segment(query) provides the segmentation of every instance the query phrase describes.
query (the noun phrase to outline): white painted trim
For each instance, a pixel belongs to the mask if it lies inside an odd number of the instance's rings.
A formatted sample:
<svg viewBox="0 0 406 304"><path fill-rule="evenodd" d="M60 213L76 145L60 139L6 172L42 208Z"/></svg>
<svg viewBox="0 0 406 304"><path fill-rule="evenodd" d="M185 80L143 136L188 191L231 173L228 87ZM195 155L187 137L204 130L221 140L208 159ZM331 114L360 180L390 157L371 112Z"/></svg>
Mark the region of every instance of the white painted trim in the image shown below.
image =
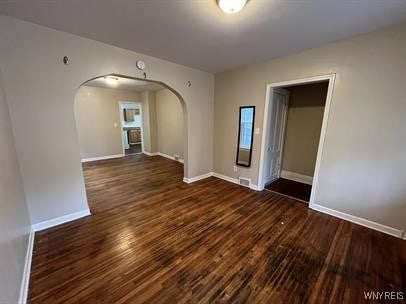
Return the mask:
<svg viewBox="0 0 406 304"><path fill-rule="evenodd" d="M169 159L174 160L176 161L175 157L173 156L168 155L161 152L158 152L154 155L158 155ZM179 158L177 161L179 162L184 163L184 160Z"/></svg>
<svg viewBox="0 0 406 304"><path fill-rule="evenodd" d="M212 174L214 173L210 172L205 174L204 174L190 178L188 178L184 177L183 180L184 182L189 184L200 180L205 179L214 175Z"/></svg>
<svg viewBox="0 0 406 304"><path fill-rule="evenodd" d="M227 181L233 183L240 185L239 184L238 179L227 176L214 172L213 171L213 176Z"/></svg>
<svg viewBox="0 0 406 304"><path fill-rule="evenodd" d="M268 133L266 129L267 117L270 100L271 89L277 87L291 86L292 85L312 83L329 80L328 88L320 136L319 144L317 154L311 194L309 202L309 207L314 201L316 196L318 183L319 172L323 151L330 110L335 82L335 74L327 74L318 76L280 82L267 84L266 89L264 116L260 158L260 162L258 178L258 190L263 190L265 185L263 176L265 159L265 140Z"/></svg>
<svg viewBox="0 0 406 304"><path fill-rule="evenodd" d="M85 209L77 212L66 215L56 218L45 221L32 225L34 231L39 231L53 227L62 224L81 218L87 216L91 215L91 213L89 209Z"/></svg>
<svg viewBox="0 0 406 304"><path fill-rule="evenodd" d="M123 112L121 108L122 105L133 105L137 106L140 110L140 118L141 124L140 128L141 134L141 149L143 154L144 152L144 136L143 123L144 123L143 119L143 115L142 102L132 101L119 101L119 113L120 119L121 133L123 132L123 128L124 128L123 124L124 118ZM122 134L121 135L122 147L123 153L125 156L125 146L123 141Z"/></svg>
<svg viewBox="0 0 406 304"><path fill-rule="evenodd" d="M265 149L266 151L266 136L268 136L267 124L268 120L268 115L270 104L270 102L271 88L269 83L266 87L266 91L265 102L263 119L262 134L261 144L260 159L259 169L258 182L258 189L263 190L265 186L264 173L265 153L266 155Z"/></svg>
<svg viewBox="0 0 406 304"><path fill-rule="evenodd" d="M31 269L32 257L34 242L35 236L35 232L32 227L29 234L27 247L25 261L21 284L20 289L18 304L25 304L27 303L29 284L30 275Z"/></svg>
<svg viewBox="0 0 406 304"><path fill-rule="evenodd" d="M258 185L257 185L250 183L250 189L257 191L260 191Z"/></svg>
<svg viewBox="0 0 406 304"><path fill-rule="evenodd" d="M224 175L214 172L213 171L213 176L224 180L238 185L242 187L248 188L247 187L242 185L239 183L239 179L234 178ZM253 184L250 181L250 185L249 188L256 191L260 191L257 185ZM244 178L243 176L242 178ZM247 177L246 179L248 179Z"/></svg>
<svg viewBox="0 0 406 304"><path fill-rule="evenodd" d="M281 177L286 179L295 181L303 183L310 185L312 185L313 181L313 177L289 171L283 170L281 172Z"/></svg>
<svg viewBox="0 0 406 304"><path fill-rule="evenodd" d="M155 152L153 152L143 151L142 153L146 154L148 156L154 156L159 155Z"/></svg>
<svg viewBox="0 0 406 304"><path fill-rule="evenodd" d="M205 174L190 178L188 178L184 177L183 180L185 183L191 183L213 176L232 183L239 185L239 186L247 188L239 183L239 180L234 178L217 173L213 172L210 172ZM256 191L259 191L257 185L253 184L250 181L250 185L249 188Z"/></svg>
<svg viewBox="0 0 406 304"><path fill-rule="evenodd" d="M114 155L111 155L99 157L87 158L86 158L81 159L82 164L84 162L86 162L102 160L117 158L120 158L125 156L125 154L118 154Z"/></svg>
<svg viewBox="0 0 406 304"><path fill-rule="evenodd" d="M313 203L308 206L314 210L337 217L344 220L375 230L400 238L402 238L403 231L402 230L383 225L369 220L352 215L326 207L322 206L318 204Z"/></svg>
<svg viewBox="0 0 406 304"><path fill-rule="evenodd" d="M322 123L318 149L317 152L315 168L314 172L313 181L310 198L309 205L315 202L315 199L318 187L319 171L323 153L325 140L329 117L330 108L331 106L332 98L335 82L335 74L333 74L328 78L329 82L326 100Z"/></svg>

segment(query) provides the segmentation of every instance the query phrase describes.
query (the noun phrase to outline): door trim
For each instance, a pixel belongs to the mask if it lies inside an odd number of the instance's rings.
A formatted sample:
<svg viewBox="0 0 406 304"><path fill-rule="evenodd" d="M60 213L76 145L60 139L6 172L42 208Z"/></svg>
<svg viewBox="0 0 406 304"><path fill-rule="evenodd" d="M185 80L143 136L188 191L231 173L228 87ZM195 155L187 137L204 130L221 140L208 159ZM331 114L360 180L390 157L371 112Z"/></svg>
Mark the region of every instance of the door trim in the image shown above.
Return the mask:
<svg viewBox="0 0 406 304"><path fill-rule="evenodd" d="M268 119L268 110L271 102L270 98L272 89L294 85L314 83L324 81L328 81L328 88L321 130L316 160L313 182L309 204L309 208L313 206L317 190L320 165L322 159L325 139L329 116L336 74L329 74L316 76L305 78L272 83L266 84L266 91L262 135L259 170L258 179L258 189L259 191L263 190L265 186L264 177L265 149L266 151L266 136L269 136L269 131L266 127Z"/></svg>
<svg viewBox="0 0 406 304"><path fill-rule="evenodd" d="M144 130L143 126L144 122L143 117L143 106L141 102L135 101L119 101L119 105L118 106L120 119L121 139L123 155L125 156L125 146L122 135L124 117L123 112L121 109L122 104L123 105L133 105L138 107L140 111L140 119L141 123L140 127L141 135L141 148L142 152L140 153L145 153L144 146Z"/></svg>

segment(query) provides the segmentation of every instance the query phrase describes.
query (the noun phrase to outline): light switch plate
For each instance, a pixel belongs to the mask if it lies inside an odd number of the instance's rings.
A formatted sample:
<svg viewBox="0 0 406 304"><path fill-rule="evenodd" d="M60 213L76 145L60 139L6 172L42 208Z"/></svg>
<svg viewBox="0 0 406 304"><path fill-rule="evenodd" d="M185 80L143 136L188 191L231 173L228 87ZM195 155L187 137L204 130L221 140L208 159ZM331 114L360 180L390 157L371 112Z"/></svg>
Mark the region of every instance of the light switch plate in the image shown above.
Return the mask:
<svg viewBox="0 0 406 304"><path fill-rule="evenodd" d="M260 128L255 128L254 133L256 134L260 134Z"/></svg>

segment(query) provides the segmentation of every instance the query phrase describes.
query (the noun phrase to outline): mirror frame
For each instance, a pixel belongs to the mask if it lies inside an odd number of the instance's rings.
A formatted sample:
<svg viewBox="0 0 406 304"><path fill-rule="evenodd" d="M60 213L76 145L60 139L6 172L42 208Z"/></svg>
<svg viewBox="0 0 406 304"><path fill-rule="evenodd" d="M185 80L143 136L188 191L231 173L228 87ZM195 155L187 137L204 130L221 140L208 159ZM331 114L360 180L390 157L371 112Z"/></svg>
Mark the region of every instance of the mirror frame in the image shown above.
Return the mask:
<svg viewBox="0 0 406 304"><path fill-rule="evenodd" d="M250 167L251 165L252 156L253 148L254 133L255 125L255 106L240 106L239 109L238 129L238 133L237 150L236 165L239 166L246 167ZM239 156L240 146L241 126L241 114L243 109L253 109L253 118L251 136L250 151L248 164L241 164L238 162Z"/></svg>

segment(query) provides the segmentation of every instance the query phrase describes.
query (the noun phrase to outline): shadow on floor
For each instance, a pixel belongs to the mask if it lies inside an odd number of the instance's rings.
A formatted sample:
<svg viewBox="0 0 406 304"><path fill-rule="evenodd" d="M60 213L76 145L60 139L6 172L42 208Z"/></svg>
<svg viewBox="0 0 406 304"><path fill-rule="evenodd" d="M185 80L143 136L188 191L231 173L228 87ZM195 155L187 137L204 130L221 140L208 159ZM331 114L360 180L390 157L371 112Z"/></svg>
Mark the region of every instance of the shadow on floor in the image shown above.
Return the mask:
<svg viewBox="0 0 406 304"><path fill-rule="evenodd" d="M142 152L142 148L141 143L136 143L138 144L130 144L129 149L125 149L125 155L136 154L136 153L140 153Z"/></svg>
<svg viewBox="0 0 406 304"><path fill-rule="evenodd" d="M267 185L266 185L265 189L286 195L303 201L308 203L310 199L311 190L312 186L310 185L294 181L282 178L280 178L275 181Z"/></svg>

